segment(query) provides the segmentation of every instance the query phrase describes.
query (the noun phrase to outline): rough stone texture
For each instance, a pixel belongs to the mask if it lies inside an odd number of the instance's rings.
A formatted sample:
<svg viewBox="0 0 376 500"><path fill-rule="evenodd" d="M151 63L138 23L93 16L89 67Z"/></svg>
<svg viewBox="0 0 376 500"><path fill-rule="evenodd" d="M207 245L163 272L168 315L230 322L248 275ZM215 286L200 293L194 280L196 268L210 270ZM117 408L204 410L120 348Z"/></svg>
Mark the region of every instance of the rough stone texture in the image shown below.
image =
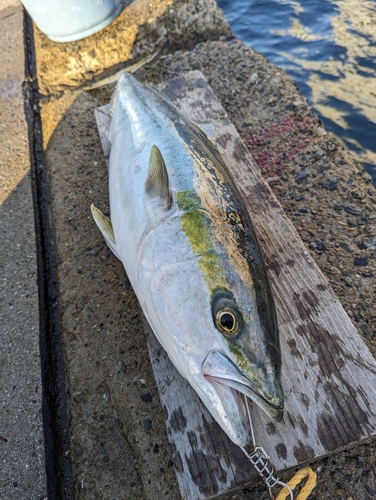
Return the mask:
<svg viewBox="0 0 376 500"><path fill-rule="evenodd" d="M30 498L45 499L44 447L41 410L42 398L39 347L34 221L31 193L29 155L26 124L24 117L22 93L22 83L24 71L23 26L23 13L19 2L8 2L0 10L0 44L1 48L0 81L0 288L0 489L0 499L15 500Z"/></svg>
<svg viewBox="0 0 376 500"><path fill-rule="evenodd" d="M88 92L80 91L61 100L44 100L42 112L44 129L51 135L47 149L47 166L49 170L60 288L60 304L67 368L67 383L73 463L78 498L146 498L180 498L172 465L162 411L150 366L136 299L128 284L120 262L111 254L91 218L89 206L91 201L108 214L107 171L93 117L94 108L109 101L112 88ZM251 150L262 171L343 303L362 332L366 343L375 355L375 251L376 205L375 190L363 168L351 154L325 133L324 128L285 73L269 63L260 55L238 42L211 41L199 45L191 51L173 52L176 46L170 45L170 55L145 66L138 74L139 78L154 84L192 69L201 69ZM376 452L374 443L369 443L313 464L318 473L318 485L311 499L336 498L346 500L371 498L375 489ZM92 77L85 74L67 83L51 57L50 66L41 65L50 49L53 54L56 45L39 35L37 39L40 83L44 92L59 92L67 85L81 84ZM171 18L168 11L135 37L137 58L149 54L149 28ZM237 500L270 498L262 484L231 497ZM85 46L86 53L94 48L103 65L95 70L98 75L104 73L107 49L98 48L98 38L92 37ZM196 2L176 3L174 26L180 25L180 7L195 11ZM192 46L197 41L196 32L189 32ZM218 33L223 33L224 21L220 19ZM284 480L291 478L291 471L284 474ZM192 26L186 17L184 26Z"/></svg>
<svg viewBox="0 0 376 500"><path fill-rule="evenodd" d="M72 91L74 92L67 92L57 97L53 96L43 100L43 105L41 109L43 144L45 149L46 149L52 134L67 110L72 104L78 96L78 92Z"/></svg>
<svg viewBox="0 0 376 500"><path fill-rule="evenodd" d="M133 0L108 27L90 37L78 41L61 44L52 42L35 27L35 42L37 54L37 69L40 92L45 95L57 93L72 88L78 87L94 79L99 75L104 75L149 55L162 48L166 43L173 47L193 47L198 41L232 35L228 25L214 0L198 0L186 2L179 0Z"/></svg>

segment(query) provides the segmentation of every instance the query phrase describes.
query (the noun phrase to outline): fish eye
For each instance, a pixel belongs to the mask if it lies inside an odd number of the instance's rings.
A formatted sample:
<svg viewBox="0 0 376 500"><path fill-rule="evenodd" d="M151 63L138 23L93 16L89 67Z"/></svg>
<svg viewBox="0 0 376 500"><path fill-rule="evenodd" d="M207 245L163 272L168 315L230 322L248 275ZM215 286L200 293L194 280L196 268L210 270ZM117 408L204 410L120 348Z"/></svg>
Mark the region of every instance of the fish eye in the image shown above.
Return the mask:
<svg viewBox="0 0 376 500"><path fill-rule="evenodd" d="M238 322L237 320L236 313L227 307L222 309L217 312L215 317L217 326L220 330L229 335L233 335L237 333L239 328Z"/></svg>

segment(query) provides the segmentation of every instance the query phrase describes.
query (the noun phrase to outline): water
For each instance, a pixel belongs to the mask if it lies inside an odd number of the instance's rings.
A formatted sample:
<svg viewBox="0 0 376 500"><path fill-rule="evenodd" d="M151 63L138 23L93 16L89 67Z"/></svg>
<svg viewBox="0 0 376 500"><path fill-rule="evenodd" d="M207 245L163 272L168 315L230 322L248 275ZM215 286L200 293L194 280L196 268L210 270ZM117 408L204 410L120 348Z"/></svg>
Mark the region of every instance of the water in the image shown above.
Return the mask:
<svg viewBox="0 0 376 500"><path fill-rule="evenodd" d="M376 2L370 0L217 0L218 5L223 9L234 34L245 43L264 55L267 59L285 70L297 84L301 92L309 101L325 124L327 130L333 133L347 145L358 157L372 177L376 186Z"/></svg>

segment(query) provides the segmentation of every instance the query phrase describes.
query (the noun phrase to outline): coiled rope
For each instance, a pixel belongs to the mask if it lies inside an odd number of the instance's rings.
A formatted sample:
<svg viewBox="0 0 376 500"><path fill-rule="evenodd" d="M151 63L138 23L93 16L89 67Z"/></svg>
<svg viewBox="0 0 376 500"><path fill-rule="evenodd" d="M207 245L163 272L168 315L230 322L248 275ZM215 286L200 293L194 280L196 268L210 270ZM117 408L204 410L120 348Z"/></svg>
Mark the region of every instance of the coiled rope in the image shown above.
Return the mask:
<svg viewBox="0 0 376 500"><path fill-rule="evenodd" d="M316 485L316 473L309 467L304 467L297 472L287 483L287 486L293 491L297 485L301 483L304 478L308 478L305 484L296 498L296 500L306 500L315 487ZM281 491L276 498L276 500L285 500L291 493L284 487Z"/></svg>

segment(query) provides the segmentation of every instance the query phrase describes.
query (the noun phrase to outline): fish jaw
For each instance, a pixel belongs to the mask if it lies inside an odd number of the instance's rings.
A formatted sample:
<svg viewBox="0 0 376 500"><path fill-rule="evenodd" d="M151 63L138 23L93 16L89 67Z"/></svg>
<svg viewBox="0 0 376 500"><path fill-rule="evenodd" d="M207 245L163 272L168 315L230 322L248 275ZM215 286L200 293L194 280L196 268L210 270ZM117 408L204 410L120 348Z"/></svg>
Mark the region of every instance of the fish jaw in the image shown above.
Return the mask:
<svg viewBox="0 0 376 500"><path fill-rule="evenodd" d="M250 378L245 375L227 356L216 350L211 350L203 361L202 368L202 373L206 380L212 383L218 393L223 405L227 405L224 399L228 393L222 387L229 387L236 392L250 398L264 411L276 421L279 422L283 419L283 393L280 385L278 379L274 379L274 383L270 384L268 380L265 381L266 387L266 391L261 391L255 385ZM242 405L245 405L239 396L236 400L239 402L238 415L242 415L244 412Z"/></svg>
<svg viewBox="0 0 376 500"><path fill-rule="evenodd" d="M211 387L215 394L215 396L208 391L211 397L212 404L206 406L222 428L234 443L239 446L244 447L248 445L250 440L249 426L244 399L240 392L226 384L221 383L220 379L210 379L204 376L205 382ZM201 399L205 402L205 398L200 394Z"/></svg>

